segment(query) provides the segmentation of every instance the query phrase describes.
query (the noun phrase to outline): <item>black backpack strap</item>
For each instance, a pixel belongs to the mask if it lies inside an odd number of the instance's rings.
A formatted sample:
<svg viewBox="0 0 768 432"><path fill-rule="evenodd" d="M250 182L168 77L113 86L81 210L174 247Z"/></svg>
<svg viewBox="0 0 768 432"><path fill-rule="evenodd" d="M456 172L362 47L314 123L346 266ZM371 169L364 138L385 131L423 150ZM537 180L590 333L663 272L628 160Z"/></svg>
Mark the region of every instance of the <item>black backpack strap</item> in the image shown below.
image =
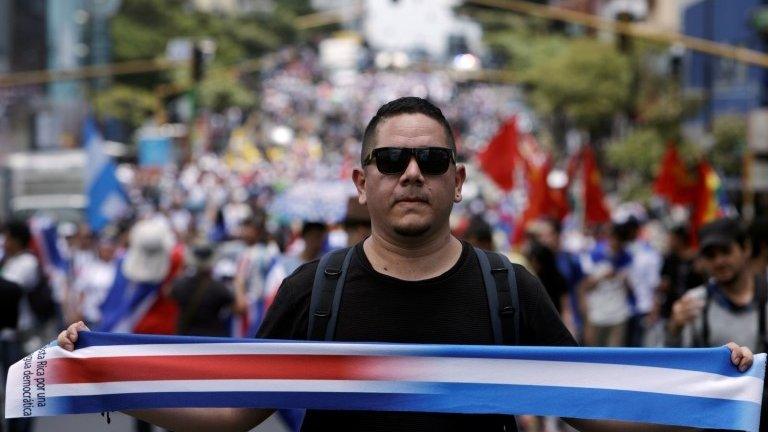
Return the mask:
<svg viewBox="0 0 768 432"><path fill-rule="evenodd" d="M485 251L475 247L475 251L479 261L488 300L493 335L495 344L515 345L519 344L520 315L517 285L514 268L511 262L504 256L498 253Z"/></svg>
<svg viewBox="0 0 768 432"><path fill-rule="evenodd" d="M704 306L702 312L702 322L701 339L698 343L697 347L710 347L710 331L709 312L711 304L712 298L712 294L711 290L713 289L709 284L705 285L706 293L705 301ZM697 341L694 341L695 346Z"/></svg>
<svg viewBox="0 0 768 432"><path fill-rule="evenodd" d="M323 256L318 264L313 284L308 321L308 340L333 340L342 291L348 267L354 248L351 247L330 252Z"/></svg>

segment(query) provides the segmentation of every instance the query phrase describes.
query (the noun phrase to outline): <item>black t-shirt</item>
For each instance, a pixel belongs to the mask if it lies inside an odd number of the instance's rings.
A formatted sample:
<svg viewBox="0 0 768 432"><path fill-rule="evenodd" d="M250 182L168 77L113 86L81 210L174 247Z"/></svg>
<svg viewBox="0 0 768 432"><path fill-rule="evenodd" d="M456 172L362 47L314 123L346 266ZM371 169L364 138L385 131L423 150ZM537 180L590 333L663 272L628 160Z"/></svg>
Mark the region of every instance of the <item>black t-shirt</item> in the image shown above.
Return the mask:
<svg viewBox="0 0 768 432"><path fill-rule="evenodd" d="M171 295L179 304L178 333L185 335L208 336L229 336L229 329L222 317L224 309L231 306L234 300L234 296L224 284L209 277L205 277L195 274L183 276L174 283Z"/></svg>
<svg viewBox="0 0 768 432"><path fill-rule="evenodd" d="M663 318L670 318L673 305L685 292L693 288L703 284L707 281L701 274L697 273L694 267L694 263L692 259L685 259L676 254L669 254L664 260L660 275L669 282L669 287L661 306L660 313Z"/></svg>
<svg viewBox="0 0 768 432"><path fill-rule="evenodd" d="M467 344L493 344L489 308L479 264L473 248L464 241L461 257L451 269L437 277L420 281L405 281L376 272L365 255L361 243L356 246L348 271L339 311L335 341L407 343ZM515 430L513 416L351 411L330 411L308 410L302 431L348 430L371 431L492 431ZM260 338L307 340L308 318L312 286L318 262L314 261L300 267L284 281L258 333ZM520 334L522 345L576 346L575 341L563 324L543 287L537 279L521 266L514 265L522 315Z"/></svg>

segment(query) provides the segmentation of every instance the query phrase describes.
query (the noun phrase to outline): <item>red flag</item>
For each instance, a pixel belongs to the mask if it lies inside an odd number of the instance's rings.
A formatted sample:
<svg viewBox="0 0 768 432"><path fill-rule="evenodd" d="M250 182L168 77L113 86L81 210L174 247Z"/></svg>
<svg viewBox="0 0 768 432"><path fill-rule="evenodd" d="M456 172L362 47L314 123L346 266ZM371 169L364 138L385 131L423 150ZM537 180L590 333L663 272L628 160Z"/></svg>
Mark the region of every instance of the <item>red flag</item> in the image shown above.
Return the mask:
<svg viewBox="0 0 768 432"><path fill-rule="evenodd" d="M541 152L529 158L524 160L526 168L528 187L528 204L518 221L513 236L513 243L518 244L522 240L525 229L530 222L543 217L550 217L561 221L569 211L565 189L554 189L549 186L547 180L552 168L552 157Z"/></svg>
<svg viewBox="0 0 768 432"><path fill-rule="evenodd" d="M516 122L515 116L505 121L483 151L477 155L480 167L497 185L500 188L505 191L510 191L514 185L513 179L516 161L519 157L518 148L518 132Z"/></svg>
<svg viewBox="0 0 768 432"><path fill-rule="evenodd" d="M694 199L695 181L688 172L684 163L679 156L676 147L670 143L667 148L662 158L658 174L653 185L653 189L656 194L667 199L670 203L677 204L690 204Z"/></svg>
<svg viewBox="0 0 768 432"><path fill-rule="evenodd" d="M597 224L606 222L610 220L610 214L605 204L604 195L601 184L601 175L596 162L593 149L586 145L582 152L583 183L584 193L585 219L585 224Z"/></svg>

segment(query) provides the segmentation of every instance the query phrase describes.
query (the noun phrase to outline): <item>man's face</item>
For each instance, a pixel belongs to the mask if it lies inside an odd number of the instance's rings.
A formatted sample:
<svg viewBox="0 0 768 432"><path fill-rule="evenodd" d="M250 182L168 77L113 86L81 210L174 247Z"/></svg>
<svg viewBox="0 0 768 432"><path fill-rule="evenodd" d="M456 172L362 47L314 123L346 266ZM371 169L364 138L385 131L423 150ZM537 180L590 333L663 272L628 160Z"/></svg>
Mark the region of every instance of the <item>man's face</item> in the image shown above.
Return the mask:
<svg viewBox="0 0 768 432"><path fill-rule="evenodd" d="M360 203L368 206L374 231L379 231L383 234L405 237L417 237L437 232L442 229L449 229L448 220L454 202L461 201L461 188L466 176L464 167L451 163L443 175L426 175L421 172L413 156L402 174L383 174L379 172L374 161L360 170L355 170L353 177L358 190ZM440 123L422 114L401 114L382 121L377 127L375 148L388 147L404 147L408 148L431 147L449 148L445 132Z"/></svg>
<svg viewBox="0 0 768 432"><path fill-rule="evenodd" d="M259 235L258 229L254 226L247 224L243 224L241 227L241 236L242 240L248 244L254 244L258 241Z"/></svg>
<svg viewBox="0 0 768 432"><path fill-rule="evenodd" d="M702 250L703 260L708 274L715 279L718 283L727 285L733 282L742 272L746 271L746 267L750 254L749 246L743 247L735 242L733 242L727 245L717 246L710 246Z"/></svg>

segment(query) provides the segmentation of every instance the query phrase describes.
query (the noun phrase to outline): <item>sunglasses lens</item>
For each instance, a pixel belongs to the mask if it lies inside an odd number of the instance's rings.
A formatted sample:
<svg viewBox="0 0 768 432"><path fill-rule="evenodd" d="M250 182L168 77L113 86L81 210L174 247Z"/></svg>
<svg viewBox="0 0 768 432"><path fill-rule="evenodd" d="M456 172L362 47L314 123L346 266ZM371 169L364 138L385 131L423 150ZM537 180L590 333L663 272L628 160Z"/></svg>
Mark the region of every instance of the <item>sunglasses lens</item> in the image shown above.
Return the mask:
<svg viewBox="0 0 768 432"><path fill-rule="evenodd" d="M384 174L398 174L404 172L410 160L410 152L399 148L382 148L375 153L376 165L379 171Z"/></svg>
<svg viewBox="0 0 768 432"><path fill-rule="evenodd" d="M417 155L417 160L419 167L423 174L430 175L440 175L446 172L450 163L450 153L448 149L438 148L428 148L424 149L419 149L416 151Z"/></svg>
<svg viewBox="0 0 768 432"><path fill-rule="evenodd" d="M451 153L449 149L443 148L420 148L416 149L389 147L385 147L374 150L372 155L376 162L377 169L383 174L402 174L407 168L412 156L415 156L418 165L421 172L426 175L443 175L447 170L451 161Z"/></svg>

